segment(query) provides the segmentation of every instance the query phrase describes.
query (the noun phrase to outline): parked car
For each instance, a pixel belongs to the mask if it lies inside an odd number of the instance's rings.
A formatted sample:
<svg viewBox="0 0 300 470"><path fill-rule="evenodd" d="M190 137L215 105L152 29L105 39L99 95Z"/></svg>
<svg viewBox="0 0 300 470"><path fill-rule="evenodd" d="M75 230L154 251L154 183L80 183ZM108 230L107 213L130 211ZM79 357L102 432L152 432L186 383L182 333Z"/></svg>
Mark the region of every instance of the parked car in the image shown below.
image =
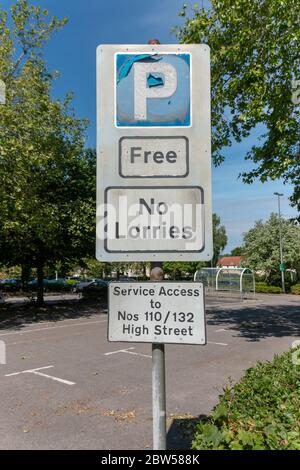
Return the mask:
<svg viewBox="0 0 300 470"><path fill-rule="evenodd" d="M20 289L20 288L22 284L21 279L17 278L13 278L15 279L8 279L0 280L1 289L4 291L10 292L14 292Z"/></svg>
<svg viewBox="0 0 300 470"><path fill-rule="evenodd" d="M86 280L82 280L73 285L72 290L72 292L77 293L81 293L83 289L90 285L91 284L97 280L94 279L84 279Z"/></svg>
<svg viewBox="0 0 300 470"><path fill-rule="evenodd" d="M95 299L99 299L106 300L108 295L108 286L109 282L105 280L96 280L92 282L91 282L86 285L81 287L81 291L83 298Z"/></svg>
<svg viewBox="0 0 300 470"><path fill-rule="evenodd" d="M71 289L71 287L66 281L64 278L59 278L57 279L45 279L43 280L43 284L45 291L56 292L66 291ZM28 285L29 289L34 290L37 288L37 279L34 279L28 283Z"/></svg>
<svg viewBox="0 0 300 470"><path fill-rule="evenodd" d="M37 279L34 279L28 282L28 287L31 288L36 288L38 283L37 284ZM48 279L44 279L43 282L43 286L45 287L48 283L49 282Z"/></svg>
<svg viewBox="0 0 300 470"><path fill-rule="evenodd" d="M119 279L116 279L117 282L133 282L137 280L136 278L125 276L120 276Z"/></svg>
<svg viewBox="0 0 300 470"><path fill-rule="evenodd" d="M67 286L68 285L65 279L63 278L59 278L57 279L48 279L48 284L53 285L63 285Z"/></svg>

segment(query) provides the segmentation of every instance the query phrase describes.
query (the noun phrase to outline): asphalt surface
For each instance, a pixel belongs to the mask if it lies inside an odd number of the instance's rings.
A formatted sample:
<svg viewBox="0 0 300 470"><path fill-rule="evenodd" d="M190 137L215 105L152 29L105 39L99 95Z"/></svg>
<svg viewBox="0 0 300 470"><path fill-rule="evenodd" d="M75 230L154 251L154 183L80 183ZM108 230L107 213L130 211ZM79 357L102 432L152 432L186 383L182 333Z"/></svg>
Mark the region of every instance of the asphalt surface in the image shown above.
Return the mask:
<svg viewBox="0 0 300 470"><path fill-rule="evenodd" d="M151 344L108 343L106 339L107 331L107 312L88 305L75 305L74 301L62 308L54 309L49 322L49 315L42 321L43 315L7 318L0 322L0 341L5 341L7 353L7 365L0 365L0 449L152 449ZM229 380L237 381L245 370L259 360L269 360L275 354L288 350L300 334L300 302L297 296L275 296L259 295L256 300L207 299L207 322L208 344L204 346L166 345L168 437L168 449L182 449L189 445L189 425L196 416L208 414L218 400L218 396Z"/></svg>

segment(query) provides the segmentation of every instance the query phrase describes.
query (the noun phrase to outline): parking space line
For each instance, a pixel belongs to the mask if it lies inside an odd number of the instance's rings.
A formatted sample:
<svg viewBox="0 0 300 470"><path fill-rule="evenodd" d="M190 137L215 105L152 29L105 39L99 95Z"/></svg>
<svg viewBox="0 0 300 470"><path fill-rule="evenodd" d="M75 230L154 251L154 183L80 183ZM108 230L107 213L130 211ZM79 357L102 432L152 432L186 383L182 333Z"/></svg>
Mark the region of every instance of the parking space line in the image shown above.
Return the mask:
<svg viewBox="0 0 300 470"><path fill-rule="evenodd" d="M135 348L134 347L130 347L130 348L118 350L110 352L103 354L106 356L110 356L116 354L122 353L134 355L143 357L152 358L152 356L143 354L142 353L134 352Z"/></svg>
<svg viewBox="0 0 300 470"><path fill-rule="evenodd" d="M123 351L127 354L135 355L138 356L150 358L152 359L152 356L148 355L147 355L140 353L129 351Z"/></svg>
<svg viewBox="0 0 300 470"><path fill-rule="evenodd" d="M14 373L4 375L7 377L9 377L19 375L25 373L32 373L34 371L38 371L47 369L52 368L55 366L53 365L49 365L51 366L46 366L39 368L26 370Z"/></svg>
<svg viewBox="0 0 300 470"><path fill-rule="evenodd" d="M49 365L51 366L46 366L39 368L26 370L9 374L6 374L5 377L9 377L16 376L22 374L30 373L36 375L48 378L55 381L68 385L75 385L75 382L73 382L63 379L53 376L40 372L42 370L49 369L54 367L54 365Z"/></svg>
<svg viewBox="0 0 300 470"><path fill-rule="evenodd" d="M61 383L68 385L75 385L75 382L73 382L63 379L53 376L52 376L39 372L34 371L32 372L35 376L36 375L48 378Z"/></svg>
<svg viewBox="0 0 300 470"><path fill-rule="evenodd" d="M228 346L228 344L227 343L217 342L207 342L207 344L211 344L223 346Z"/></svg>
<svg viewBox="0 0 300 470"><path fill-rule="evenodd" d="M124 352L126 352L126 351L135 349L136 348L132 347L127 349L122 349L110 352L103 354L106 356L108 356Z"/></svg>
<svg viewBox="0 0 300 470"><path fill-rule="evenodd" d="M103 320L100 320L88 322L83 322L65 325L61 325L45 327L22 331L5 333L3 334L0 333L0 337L4 336L17 335L21 335L31 333L48 330L63 328L67 328L72 327L89 325L91 324L106 323L107 319Z"/></svg>

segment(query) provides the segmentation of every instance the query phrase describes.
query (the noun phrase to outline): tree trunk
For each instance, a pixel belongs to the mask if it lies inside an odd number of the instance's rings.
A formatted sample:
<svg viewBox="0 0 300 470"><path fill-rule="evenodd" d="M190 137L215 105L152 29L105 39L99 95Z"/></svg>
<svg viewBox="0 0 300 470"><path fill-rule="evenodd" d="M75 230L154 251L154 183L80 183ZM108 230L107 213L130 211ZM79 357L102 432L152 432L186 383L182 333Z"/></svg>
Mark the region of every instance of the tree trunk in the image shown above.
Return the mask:
<svg viewBox="0 0 300 470"><path fill-rule="evenodd" d="M37 267L37 305L39 306L43 306L44 304L44 283L43 285L44 277L44 267L43 263L39 263Z"/></svg>
<svg viewBox="0 0 300 470"><path fill-rule="evenodd" d="M21 268L21 277L22 287L22 291L27 292L28 290L28 284L30 276L31 270L31 268L30 267L26 265L22 265Z"/></svg>

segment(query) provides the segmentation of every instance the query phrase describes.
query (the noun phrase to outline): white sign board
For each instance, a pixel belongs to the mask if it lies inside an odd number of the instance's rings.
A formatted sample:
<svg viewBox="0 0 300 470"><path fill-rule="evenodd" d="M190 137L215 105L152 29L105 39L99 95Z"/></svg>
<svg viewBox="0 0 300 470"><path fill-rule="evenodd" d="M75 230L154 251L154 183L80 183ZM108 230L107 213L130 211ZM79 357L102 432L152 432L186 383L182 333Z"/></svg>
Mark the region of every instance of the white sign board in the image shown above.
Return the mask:
<svg viewBox="0 0 300 470"><path fill-rule="evenodd" d="M206 344L206 334L204 301L203 284L199 282L112 282L109 286L109 305L108 340L112 342L128 342L194 344L202 345Z"/></svg>
<svg viewBox="0 0 300 470"><path fill-rule="evenodd" d="M120 139L119 162L120 176L124 178L173 178L186 177L189 172L189 156L188 151L189 143L187 138L183 137L170 137L161 138L157 137L125 137Z"/></svg>
<svg viewBox="0 0 300 470"><path fill-rule="evenodd" d="M96 256L99 261L153 261L180 260L184 261L209 260L212 256L211 160L210 107L210 58L209 47L205 45L104 45L97 48L97 153L98 157L97 172L97 245Z"/></svg>

